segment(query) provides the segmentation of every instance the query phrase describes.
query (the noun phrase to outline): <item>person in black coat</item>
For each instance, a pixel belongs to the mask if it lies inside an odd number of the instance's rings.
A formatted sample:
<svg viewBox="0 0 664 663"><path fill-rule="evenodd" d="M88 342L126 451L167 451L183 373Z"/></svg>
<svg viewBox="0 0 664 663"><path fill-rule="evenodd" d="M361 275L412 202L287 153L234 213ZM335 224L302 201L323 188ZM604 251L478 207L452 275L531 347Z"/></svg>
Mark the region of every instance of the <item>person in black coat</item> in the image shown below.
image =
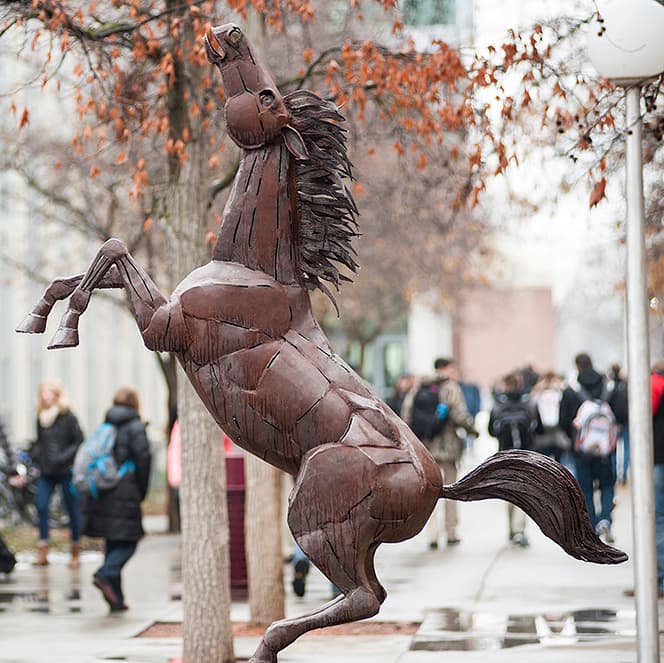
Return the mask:
<svg viewBox="0 0 664 663"><path fill-rule="evenodd" d="M113 488L95 498L87 497L82 506L83 514L83 532L86 536L105 538L105 555L103 564L94 574L93 583L102 593L112 612L127 610L121 583L121 570L134 553L138 542L143 536L141 504L147 494L151 461L151 455L145 427L140 418L138 394L132 389L125 386L117 391L113 400L113 405L106 414L105 422L117 427L113 454L119 469L126 463L130 468Z"/></svg>
<svg viewBox="0 0 664 663"><path fill-rule="evenodd" d="M598 534L608 543L613 543L614 539L611 529L616 476L614 452L607 456L594 456L577 451L574 456L576 471L576 478L583 492L589 517ZM570 401L569 413L564 415L561 407L561 423L565 422L573 436L571 439L575 440L578 432L573 423L580 406L587 400L608 401L609 395L605 377L594 369L590 356L586 353L580 353L574 358L578 373L578 388L573 395L576 401ZM596 511L594 496L596 484L600 493L600 511Z"/></svg>
<svg viewBox="0 0 664 663"><path fill-rule="evenodd" d="M534 406L530 401L529 392L524 391L521 376L515 372L504 377L502 383L502 389L494 389L494 405L490 413L488 432L498 440L500 451L515 449L532 449L534 442L534 432L536 428L536 416ZM508 504L509 539L512 544L527 548L529 542L525 534L526 522L526 517L525 513L512 504Z"/></svg>
<svg viewBox="0 0 664 663"><path fill-rule="evenodd" d="M71 559L69 564L71 568L78 568L80 551L80 516L72 481L72 469L76 452L83 439L83 434L76 418L69 408L63 386L56 381L46 380L40 384L38 392L37 419L37 437L31 448L30 452L40 473L37 482L37 506L39 521L39 550L35 566L48 566L49 513L51 497L58 484L62 491L64 505L68 513L71 536Z"/></svg>

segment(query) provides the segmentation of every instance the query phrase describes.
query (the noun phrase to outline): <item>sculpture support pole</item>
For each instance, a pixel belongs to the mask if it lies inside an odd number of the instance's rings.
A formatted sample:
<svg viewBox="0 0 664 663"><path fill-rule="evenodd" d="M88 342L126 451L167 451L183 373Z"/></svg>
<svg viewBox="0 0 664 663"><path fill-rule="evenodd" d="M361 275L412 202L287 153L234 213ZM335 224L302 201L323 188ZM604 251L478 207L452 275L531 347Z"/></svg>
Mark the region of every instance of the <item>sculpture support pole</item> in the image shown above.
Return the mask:
<svg viewBox="0 0 664 663"><path fill-rule="evenodd" d="M626 224L627 246L627 324L629 391L629 429L631 456L635 591L637 622L637 663L657 663L659 659L657 593L657 575L655 549L655 533L652 425L649 366L649 340L644 211L641 148L640 85L626 88L626 195L627 207Z"/></svg>

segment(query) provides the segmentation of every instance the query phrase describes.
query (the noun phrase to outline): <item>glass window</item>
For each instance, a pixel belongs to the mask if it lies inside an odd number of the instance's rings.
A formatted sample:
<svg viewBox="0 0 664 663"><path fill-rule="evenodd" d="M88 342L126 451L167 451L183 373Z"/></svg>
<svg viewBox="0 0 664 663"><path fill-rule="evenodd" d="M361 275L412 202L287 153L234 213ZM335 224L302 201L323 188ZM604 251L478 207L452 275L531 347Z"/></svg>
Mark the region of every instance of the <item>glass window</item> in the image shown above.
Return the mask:
<svg viewBox="0 0 664 663"><path fill-rule="evenodd" d="M445 24L453 24L455 21L455 0L402 0L401 7L403 20L405 25L416 26L425 26Z"/></svg>

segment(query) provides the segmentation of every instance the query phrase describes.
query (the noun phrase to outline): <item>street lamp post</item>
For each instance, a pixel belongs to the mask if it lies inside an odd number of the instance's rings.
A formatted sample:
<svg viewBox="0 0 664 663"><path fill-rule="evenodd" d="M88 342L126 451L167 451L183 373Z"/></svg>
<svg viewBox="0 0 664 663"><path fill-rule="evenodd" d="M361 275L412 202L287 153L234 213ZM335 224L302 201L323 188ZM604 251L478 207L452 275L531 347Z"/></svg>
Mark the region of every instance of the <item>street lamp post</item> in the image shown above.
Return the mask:
<svg viewBox="0 0 664 663"><path fill-rule="evenodd" d="M588 45L589 58L599 73L625 89L626 103L626 229L627 251L627 330L629 389L629 428L631 455L635 590L637 621L637 659L639 663L659 663L659 652L653 470L652 417L650 401L648 307L642 170L640 101L642 83L664 72L664 46L660 37L664 32L664 7L655 0L599 0L597 22L593 23Z"/></svg>

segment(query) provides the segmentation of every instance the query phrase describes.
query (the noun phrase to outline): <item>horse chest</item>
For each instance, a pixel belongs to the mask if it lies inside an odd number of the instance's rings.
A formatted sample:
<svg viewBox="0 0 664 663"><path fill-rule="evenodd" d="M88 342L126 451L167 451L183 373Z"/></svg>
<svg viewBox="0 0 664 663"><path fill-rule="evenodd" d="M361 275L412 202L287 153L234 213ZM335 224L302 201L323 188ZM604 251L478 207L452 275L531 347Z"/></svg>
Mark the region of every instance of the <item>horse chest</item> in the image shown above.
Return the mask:
<svg viewBox="0 0 664 663"><path fill-rule="evenodd" d="M284 287L271 277L238 264L214 260L188 275L176 289L168 302L156 312L144 334L146 345L151 348L177 352L185 364L192 362L198 365L210 363L239 350L256 346L281 337L290 327L292 316L288 295Z"/></svg>

